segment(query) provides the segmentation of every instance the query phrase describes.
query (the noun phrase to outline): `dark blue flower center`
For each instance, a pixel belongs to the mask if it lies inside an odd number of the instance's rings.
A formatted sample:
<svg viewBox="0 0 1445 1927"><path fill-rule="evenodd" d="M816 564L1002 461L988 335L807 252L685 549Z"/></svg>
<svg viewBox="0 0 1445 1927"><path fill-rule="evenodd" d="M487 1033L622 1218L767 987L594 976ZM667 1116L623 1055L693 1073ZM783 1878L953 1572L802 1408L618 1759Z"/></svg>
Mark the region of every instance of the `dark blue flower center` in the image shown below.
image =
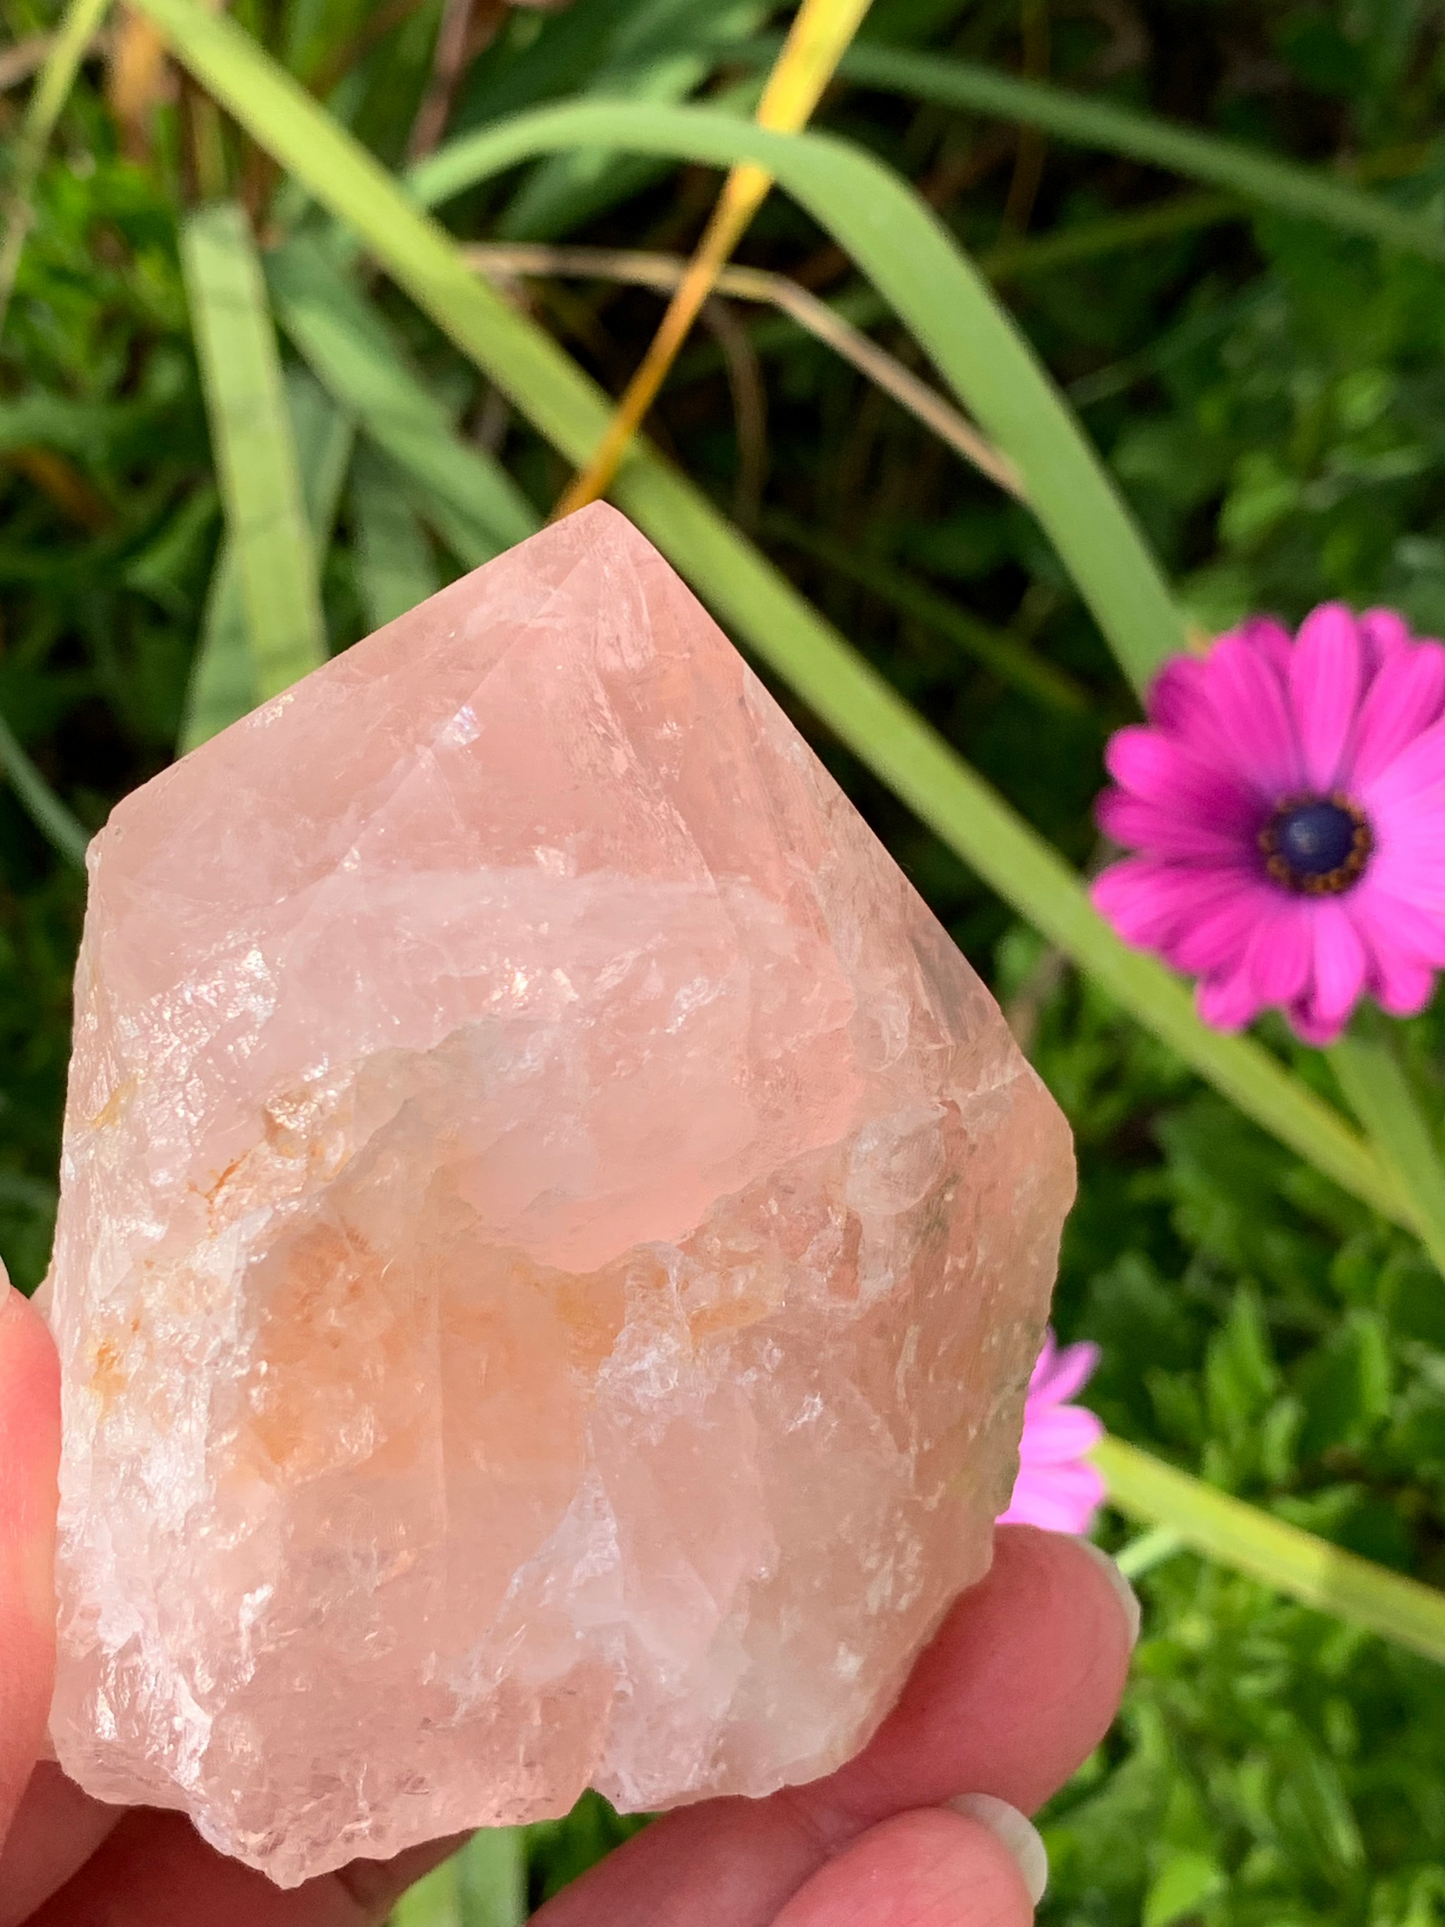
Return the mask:
<svg viewBox="0 0 1445 1927"><path fill-rule="evenodd" d="M1368 820L1359 808L1339 792L1329 796L1299 796L1283 799L1258 837L1270 877L1288 889L1316 895L1337 894L1351 887L1362 876L1374 844Z"/></svg>

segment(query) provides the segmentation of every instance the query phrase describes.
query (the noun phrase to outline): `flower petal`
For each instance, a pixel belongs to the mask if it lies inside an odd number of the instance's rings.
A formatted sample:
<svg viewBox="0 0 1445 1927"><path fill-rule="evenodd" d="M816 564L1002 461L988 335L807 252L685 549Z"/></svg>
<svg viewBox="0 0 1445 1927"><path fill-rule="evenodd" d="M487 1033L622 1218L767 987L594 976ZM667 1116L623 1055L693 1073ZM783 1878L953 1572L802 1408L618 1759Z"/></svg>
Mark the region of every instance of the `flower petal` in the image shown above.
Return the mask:
<svg viewBox="0 0 1445 1927"><path fill-rule="evenodd" d="M1097 1368L1101 1354L1099 1346L1087 1341L1059 1348L1050 1331L1030 1381L1027 1404L1031 1411L1037 1402L1046 1405L1064 1403L1082 1389Z"/></svg>
<svg viewBox="0 0 1445 1927"><path fill-rule="evenodd" d="M1293 653L1293 640L1287 627L1274 617L1258 615L1246 618L1231 634L1237 636L1272 664L1282 681L1287 681Z"/></svg>
<svg viewBox="0 0 1445 1927"><path fill-rule="evenodd" d="M1162 861L1151 857L1133 857L1108 867L1090 886L1093 904L1126 942L1141 948L1168 949L1182 926L1213 908L1240 889L1252 887L1255 879L1240 866Z"/></svg>
<svg viewBox="0 0 1445 1927"><path fill-rule="evenodd" d="M1314 938L1313 985L1301 1000L1309 1015L1310 1021L1322 1031L1338 1031L1364 992L1370 963L1363 939L1345 905L1339 900L1324 899L1316 902L1312 919Z"/></svg>
<svg viewBox="0 0 1445 1927"><path fill-rule="evenodd" d="M1068 1467L1053 1467L1037 1473L1026 1467L1020 1471L1008 1509L998 1517L1000 1523L1033 1525L1042 1529L1080 1535L1086 1532L1106 1493L1102 1476L1089 1461Z"/></svg>
<svg viewBox="0 0 1445 1927"><path fill-rule="evenodd" d="M1104 1427L1094 1413L1079 1405L1060 1405L1048 1409L1041 1414L1031 1413L1026 1416L1021 1451L1025 1463L1032 1466L1060 1464L1083 1457L1103 1435Z"/></svg>
<svg viewBox="0 0 1445 1927"><path fill-rule="evenodd" d="M1252 973L1242 966L1231 973L1201 981L1196 987L1196 1005L1202 1021L1219 1031L1234 1032L1243 1029L1256 1018L1265 1003L1255 989Z"/></svg>
<svg viewBox="0 0 1445 1927"><path fill-rule="evenodd" d="M1186 817L1115 789L1104 791L1095 804L1095 818L1103 832L1123 847L1143 850L1160 857L1203 860L1211 863L1237 867L1248 846L1239 835Z"/></svg>
<svg viewBox="0 0 1445 1927"><path fill-rule="evenodd" d="M1208 658L1209 692L1218 722L1231 748L1232 765L1268 805L1301 788L1303 780L1303 767L1282 680L1269 660L1240 635L1223 637Z"/></svg>
<svg viewBox="0 0 1445 1927"><path fill-rule="evenodd" d="M1329 603L1314 609L1299 629L1290 666L1289 687L1303 759L1306 783L1314 790L1325 795L1338 786L1346 747L1360 699L1362 675L1361 653L1354 617L1343 604Z"/></svg>
<svg viewBox="0 0 1445 1927"><path fill-rule="evenodd" d="M1400 804L1415 806L1434 788L1445 783L1445 720L1440 720L1417 735L1373 778L1356 780L1355 793L1374 822L1386 811Z"/></svg>
<svg viewBox="0 0 1445 1927"><path fill-rule="evenodd" d="M1350 894L1350 911L1377 961L1387 955L1400 955L1417 963L1445 967L1445 907L1434 913L1412 896L1386 887L1373 867Z"/></svg>
<svg viewBox="0 0 1445 1927"><path fill-rule="evenodd" d="M1404 1017L1415 1016L1429 1004L1434 989L1435 973L1429 966L1391 951L1376 948L1374 952L1370 989L1379 1005L1392 1016Z"/></svg>
<svg viewBox="0 0 1445 1927"><path fill-rule="evenodd" d="M1366 676L1375 673L1389 661L1393 655L1409 646L1413 640L1408 624L1396 611L1384 608L1373 608L1363 612L1357 619L1357 629L1361 640Z"/></svg>
<svg viewBox="0 0 1445 1927"><path fill-rule="evenodd" d="M1110 774L1123 790L1170 813L1248 838L1256 834L1263 817L1259 801L1230 771L1215 768L1156 729L1130 725L1113 733L1104 758Z"/></svg>
<svg viewBox="0 0 1445 1927"><path fill-rule="evenodd" d="M1320 1018L1311 999L1306 998L1291 1006L1286 1013L1289 1023L1303 1041L1315 1047L1324 1047L1338 1040L1344 1028L1344 1019L1325 1021Z"/></svg>
<svg viewBox="0 0 1445 1927"><path fill-rule="evenodd" d="M1152 682L1146 700L1146 712L1152 725L1171 735L1200 754L1211 757L1218 735L1218 724L1208 695L1206 659L1192 655L1180 655L1169 659Z"/></svg>
<svg viewBox="0 0 1445 1927"><path fill-rule="evenodd" d="M1215 908L1190 920L1170 944L1167 954L1176 967L1192 975L1215 976L1243 966L1258 924L1272 915L1277 892L1270 886L1253 880L1222 897Z"/></svg>
<svg viewBox="0 0 1445 1927"><path fill-rule="evenodd" d="M1439 720L1445 705L1445 648L1434 641L1397 650L1379 669L1360 708L1352 752L1343 780L1351 787L1372 783L1423 732Z"/></svg>
<svg viewBox="0 0 1445 1927"><path fill-rule="evenodd" d="M1314 952L1311 903L1277 890L1272 904L1256 920L1245 954L1245 963L1264 1002L1273 1005L1286 1005L1302 995L1309 984Z"/></svg>

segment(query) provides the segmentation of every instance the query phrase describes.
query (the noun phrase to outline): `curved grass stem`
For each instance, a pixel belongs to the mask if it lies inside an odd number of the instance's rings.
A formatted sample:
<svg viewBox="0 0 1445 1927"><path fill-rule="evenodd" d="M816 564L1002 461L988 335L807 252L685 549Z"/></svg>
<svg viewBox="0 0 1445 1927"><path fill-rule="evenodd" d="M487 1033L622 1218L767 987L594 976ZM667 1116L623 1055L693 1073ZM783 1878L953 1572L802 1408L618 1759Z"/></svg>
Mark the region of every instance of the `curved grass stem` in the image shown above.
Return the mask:
<svg viewBox="0 0 1445 1927"><path fill-rule="evenodd" d="M1445 1593L1380 1567L1210 1486L1117 1438L1105 1437L1091 1455L1107 1482L1109 1503L1119 1511L1150 1526L1165 1527L1185 1545L1216 1562L1252 1577L1294 1600L1365 1629L1436 1662L1445 1665Z"/></svg>

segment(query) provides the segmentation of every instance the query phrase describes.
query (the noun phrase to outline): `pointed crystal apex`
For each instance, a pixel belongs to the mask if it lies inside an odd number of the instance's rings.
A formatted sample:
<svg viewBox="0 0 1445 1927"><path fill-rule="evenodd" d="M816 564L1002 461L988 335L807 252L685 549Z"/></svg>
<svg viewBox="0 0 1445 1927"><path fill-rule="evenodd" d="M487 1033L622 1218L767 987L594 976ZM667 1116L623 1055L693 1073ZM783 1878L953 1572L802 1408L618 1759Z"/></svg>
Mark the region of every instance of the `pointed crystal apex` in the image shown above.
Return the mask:
<svg viewBox="0 0 1445 1927"><path fill-rule="evenodd" d="M93 847L53 1281L64 1376L60 1664L52 1733L65 1770L100 1798L183 1807L211 1841L285 1884L453 1831L562 1813L589 1783L633 1810L800 1781L830 1770L867 1737L950 1598L987 1568L1073 1183L1068 1131L977 979L783 714L663 558L614 510L598 504L535 537L348 651L127 798Z"/></svg>

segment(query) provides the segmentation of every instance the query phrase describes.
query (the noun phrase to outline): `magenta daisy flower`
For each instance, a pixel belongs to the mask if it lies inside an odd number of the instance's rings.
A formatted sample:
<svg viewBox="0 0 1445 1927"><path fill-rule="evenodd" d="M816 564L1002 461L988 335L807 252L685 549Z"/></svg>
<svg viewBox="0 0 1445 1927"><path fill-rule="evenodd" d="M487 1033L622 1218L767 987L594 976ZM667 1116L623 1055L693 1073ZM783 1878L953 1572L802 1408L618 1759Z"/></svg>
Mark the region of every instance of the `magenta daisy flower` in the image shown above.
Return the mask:
<svg viewBox="0 0 1445 1927"><path fill-rule="evenodd" d="M1106 764L1117 785L1098 802L1098 821L1110 838L1139 853L1105 870L1094 885L1094 903L1126 940L1196 977L1199 1014L1217 1030L1238 1031L1268 1006L1282 1007L1299 1035L1314 1045L1333 1042L1366 992L1391 1014L1412 1015L1425 1007L1445 947L1445 647L1414 638L1398 614L1325 604L1309 614L1294 638L1275 620L1255 617L1218 641L1206 657L1178 657L1164 668L1149 695L1149 725L1121 729L1110 741Z"/></svg>
<svg viewBox="0 0 1445 1927"><path fill-rule="evenodd" d="M1059 1348L1050 1330L1030 1378L1020 1450L1020 1468L1009 1505L997 1523L1021 1523L1077 1535L1087 1532L1105 1493L1104 1481L1086 1455L1103 1435L1104 1426L1090 1410L1068 1403L1094 1373L1100 1357L1098 1346L1086 1342Z"/></svg>

